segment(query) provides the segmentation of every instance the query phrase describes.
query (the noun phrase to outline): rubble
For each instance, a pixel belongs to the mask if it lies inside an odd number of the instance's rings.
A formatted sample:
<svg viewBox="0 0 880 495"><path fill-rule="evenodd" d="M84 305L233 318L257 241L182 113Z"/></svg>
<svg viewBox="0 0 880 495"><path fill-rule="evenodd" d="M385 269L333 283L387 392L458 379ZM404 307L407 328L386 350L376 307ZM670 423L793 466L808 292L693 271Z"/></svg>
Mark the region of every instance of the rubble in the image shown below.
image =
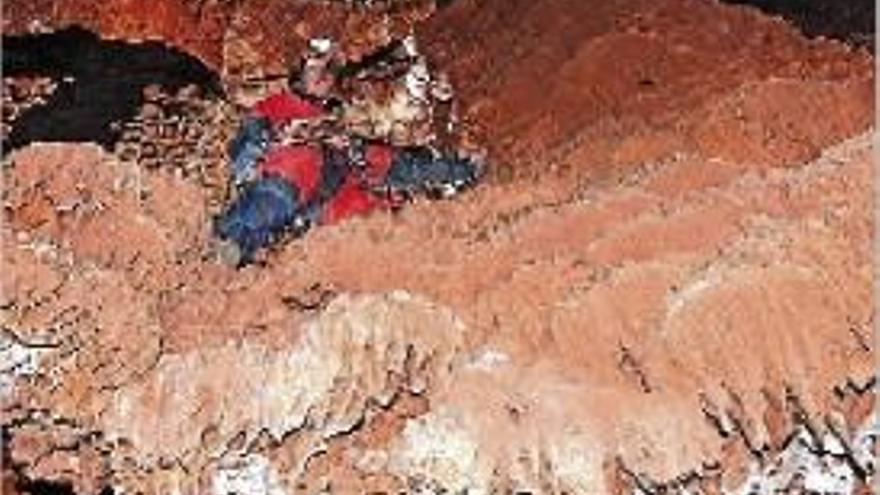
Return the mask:
<svg viewBox="0 0 880 495"><path fill-rule="evenodd" d="M47 97L51 95L57 87L57 82L48 77L37 78L5 77L0 85L0 98L2 98L2 127L0 127L0 136L5 141L14 122L24 111L33 106L45 103Z"/></svg>
<svg viewBox="0 0 880 495"><path fill-rule="evenodd" d="M122 123L124 130L113 151L122 163L133 168L164 169L199 185L210 192L212 204L218 208L228 195L227 189L228 185L227 144L234 133L240 114L231 104L203 97L194 86L183 88L174 95L169 95L160 87L146 89L145 103L133 121Z"/></svg>

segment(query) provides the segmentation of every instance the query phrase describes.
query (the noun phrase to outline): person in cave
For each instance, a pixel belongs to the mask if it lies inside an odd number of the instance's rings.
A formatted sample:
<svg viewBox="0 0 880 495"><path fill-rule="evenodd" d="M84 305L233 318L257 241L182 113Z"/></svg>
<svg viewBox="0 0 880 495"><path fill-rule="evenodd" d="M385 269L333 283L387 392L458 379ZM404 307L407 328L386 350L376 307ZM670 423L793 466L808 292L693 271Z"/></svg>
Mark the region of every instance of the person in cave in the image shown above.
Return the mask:
<svg viewBox="0 0 880 495"><path fill-rule="evenodd" d="M271 245L286 234L301 235L314 225L330 224L378 209L395 209L416 193L449 196L474 183L479 177L481 167L471 160L452 153L441 153L422 147L394 147L389 144L352 135L341 126L338 119L343 103L335 94L339 75L346 73L332 41L325 39L312 40L305 57L290 78L287 90L258 102L244 118L237 134L229 146L232 182L237 193L233 201L215 220L214 231L218 240L217 253L222 261L233 266L241 266L253 261L258 251Z"/></svg>

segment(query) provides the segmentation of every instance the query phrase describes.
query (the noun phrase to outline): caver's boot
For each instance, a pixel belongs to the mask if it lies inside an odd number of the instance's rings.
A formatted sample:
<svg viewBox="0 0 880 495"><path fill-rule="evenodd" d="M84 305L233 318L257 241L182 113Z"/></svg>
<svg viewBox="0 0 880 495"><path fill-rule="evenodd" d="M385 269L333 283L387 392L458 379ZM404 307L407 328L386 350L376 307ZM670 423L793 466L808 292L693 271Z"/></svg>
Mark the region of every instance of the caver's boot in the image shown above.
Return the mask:
<svg viewBox="0 0 880 495"><path fill-rule="evenodd" d="M242 255L241 250L236 242L230 239L215 239L211 247L211 253L216 261L225 265L233 267L241 266L242 262Z"/></svg>

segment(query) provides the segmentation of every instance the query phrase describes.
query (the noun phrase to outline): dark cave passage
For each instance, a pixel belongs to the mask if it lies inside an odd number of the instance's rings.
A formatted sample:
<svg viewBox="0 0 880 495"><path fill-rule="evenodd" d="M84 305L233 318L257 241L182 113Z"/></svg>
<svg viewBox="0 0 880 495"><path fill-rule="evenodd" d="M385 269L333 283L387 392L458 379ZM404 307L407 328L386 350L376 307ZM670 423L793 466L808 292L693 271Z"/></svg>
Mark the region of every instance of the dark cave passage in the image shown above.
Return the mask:
<svg viewBox="0 0 880 495"><path fill-rule="evenodd" d="M27 480L19 483L16 488L24 493L34 495L75 495L72 485L73 484L46 480Z"/></svg>
<svg viewBox="0 0 880 495"><path fill-rule="evenodd" d="M798 27L808 37L823 36L836 39L872 50L874 49L875 23L875 0L721 0L726 3L751 5L768 14L781 16Z"/></svg>
<svg viewBox="0 0 880 495"><path fill-rule="evenodd" d="M51 480L38 479L36 480L20 480L15 486L16 490L23 494L30 495L90 495L88 494L77 494L70 482L55 481ZM113 489L109 486L92 495L114 495Z"/></svg>
<svg viewBox="0 0 880 495"><path fill-rule="evenodd" d="M143 103L143 89L153 84L174 91L188 85L197 85L207 96L221 96L222 92L219 76L194 57L157 41L134 43L101 39L94 33L78 27L71 27L53 33L3 37L3 78L30 77L51 77L58 86L45 103L28 108L13 122L11 131L4 139L3 153L8 152L36 141L94 141L109 149L121 134L114 124L131 119Z"/></svg>

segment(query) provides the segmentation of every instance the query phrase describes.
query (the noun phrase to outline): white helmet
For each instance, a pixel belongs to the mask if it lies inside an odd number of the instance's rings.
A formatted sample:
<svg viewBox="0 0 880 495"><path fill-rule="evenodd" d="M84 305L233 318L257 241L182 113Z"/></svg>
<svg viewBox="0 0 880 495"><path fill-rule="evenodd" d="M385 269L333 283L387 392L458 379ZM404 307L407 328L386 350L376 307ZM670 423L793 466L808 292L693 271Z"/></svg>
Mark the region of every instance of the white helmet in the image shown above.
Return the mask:
<svg viewBox="0 0 880 495"><path fill-rule="evenodd" d="M402 45L405 52L407 56L411 57L415 57L419 55L417 42L415 36L411 34L405 37L402 41Z"/></svg>
<svg viewBox="0 0 880 495"><path fill-rule="evenodd" d="M334 49L335 45L334 41L328 37L317 37L315 38L311 38L308 43L309 49L313 52L318 55L327 55Z"/></svg>

